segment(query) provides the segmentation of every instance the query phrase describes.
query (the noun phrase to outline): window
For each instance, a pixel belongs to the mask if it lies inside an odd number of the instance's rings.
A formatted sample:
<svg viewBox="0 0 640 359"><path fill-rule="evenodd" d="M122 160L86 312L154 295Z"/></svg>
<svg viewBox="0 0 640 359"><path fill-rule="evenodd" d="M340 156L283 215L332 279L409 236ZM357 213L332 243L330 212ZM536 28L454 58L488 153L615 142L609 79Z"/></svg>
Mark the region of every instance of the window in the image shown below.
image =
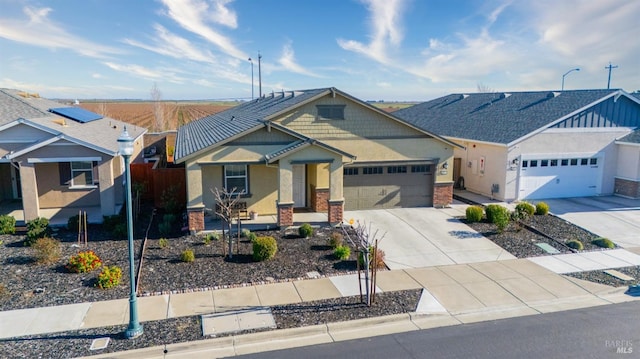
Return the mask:
<svg viewBox="0 0 640 359"><path fill-rule="evenodd" d="M588 164L588 160L590 159L584 158L582 160L581 158L581 163L579 164L583 165L587 165Z"/></svg>
<svg viewBox="0 0 640 359"><path fill-rule="evenodd" d="M538 160L531 160L530 162L530 166L533 167L537 167L538 165Z"/></svg>
<svg viewBox="0 0 640 359"><path fill-rule="evenodd" d="M412 166L411 167L411 172L414 173L427 173L431 172L431 165L414 165Z"/></svg>
<svg viewBox="0 0 640 359"><path fill-rule="evenodd" d="M249 192L247 177L247 165L228 165L224 167L224 185L226 190L230 192L235 188L237 194L238 193L248 194Z"/></svg>
<svg viewBox="0 0 640 359"><path fill-rule="evenodd" d="M343 171L343 175L358 175L359 173L359 168L344 168Z"/></svg>
<svg viewBox="0 0 640 359"><path fill-rule="evenodd" d="M547 167L549 163L549 160L541 160L541 167Z"/></svg>
<svg viewBox="0 0 640 359"><path fill-rule="evenodd" d="M363 174L367 175L374 174L383 174L383 167L364 167L363 170Z"/></svg>
<svg viewBox="0 0 640 359"><path fill-rule="evenodd" d="M597 158L591 158L590 161L590 165L597 165Z"/></svg>
<svg viewBox="0 0 640 359"><path fill-rule="evenodd" d="M575 159L571 159L570 161L570 165L572 166L576 166L578 162L577 163L577 159L573 158Z"/></svg>
<svg viewBox="0 0 640 359"><path fill-rule="evenodd" d="M558 160L556 159L552 159L554 160L550 160L550 166L558 166Z"/></svg>
<svg viewBox="0 0 640 359"><path fill-rule="evenodd" d="M71 178L68 185L71 187L81 187L92 186L94 185L93 178L93 162L89 161L84 161L80 162L70 162Z"/></svg>
<svg viewBox="0 0 640 359"><path fill-rule="evenodd" d="M522 162L522 166L523 168L527 168L528 166L528 162L527 160L523 160Z"/></svg>
<svg viewBox="0 0 640 359"><path fill-rule="evenodd" d="M322 119L339 120L344 120L344 110L347 105L317 105L318 116Z"/></svg>
<svg viewBox="0 0 640 359"><path fill-rule="evenodd" d="M561 162L561 166L568 166L569 160L567 159L562 159Z"/></svg>
<svg viewBox="0 0 640 359"><path fill-rule="evenodd" d="M407 173L407 167L405 166L389 166L387 169L387 173L391 174L394 173Z"/></svg>

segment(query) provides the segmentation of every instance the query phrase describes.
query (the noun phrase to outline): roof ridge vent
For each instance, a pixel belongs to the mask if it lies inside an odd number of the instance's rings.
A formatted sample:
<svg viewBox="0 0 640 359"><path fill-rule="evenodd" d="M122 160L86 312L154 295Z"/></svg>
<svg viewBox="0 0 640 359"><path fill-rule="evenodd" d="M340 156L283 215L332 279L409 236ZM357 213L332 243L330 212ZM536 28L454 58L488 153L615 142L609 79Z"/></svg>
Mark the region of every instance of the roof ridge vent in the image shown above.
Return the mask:
<svg viewBox="0 0 640 359"><path fill-rule="evenodd" d="M547 98L553 98L558 96L562 93L560 92L550 92L547 94Z"/></svg>
<svg viewBox="0 0 640 359"><path fill-rule="evenodd" d="M507 98L511 96L513 94L509 93L504 93L502 94L503 98Z"/></svg>
<svg viewBox="0 0 640 359"><path fill-rule="evenodd" d="M464 99L465 99L469 97L471 95L467 94L463 94L461 95L463 100Z"/></svg>

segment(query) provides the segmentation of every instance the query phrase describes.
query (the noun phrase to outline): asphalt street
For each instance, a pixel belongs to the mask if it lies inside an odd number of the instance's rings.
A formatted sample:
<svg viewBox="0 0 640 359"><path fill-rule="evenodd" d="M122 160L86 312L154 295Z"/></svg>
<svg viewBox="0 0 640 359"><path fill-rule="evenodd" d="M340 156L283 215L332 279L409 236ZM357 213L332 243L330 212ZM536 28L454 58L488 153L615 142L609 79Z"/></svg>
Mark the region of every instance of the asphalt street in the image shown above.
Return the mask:
<svg viewBox="0 0 640 359"><path fill-rule="evenodd" d="M240 356L235 358L348 358L352 359L423 358L587 358L640 358L640 302L625 303L560 312L425 330L284 350L259 353L252 355Z"/></svg>

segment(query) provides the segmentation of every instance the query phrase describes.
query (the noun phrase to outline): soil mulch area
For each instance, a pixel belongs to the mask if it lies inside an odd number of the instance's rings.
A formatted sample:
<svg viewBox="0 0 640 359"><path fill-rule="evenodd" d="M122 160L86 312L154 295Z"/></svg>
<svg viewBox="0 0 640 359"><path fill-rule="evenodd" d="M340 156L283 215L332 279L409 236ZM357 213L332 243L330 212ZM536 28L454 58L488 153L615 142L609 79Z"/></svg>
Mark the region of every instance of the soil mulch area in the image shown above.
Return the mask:
<svg viewBox="0 0 640 359"><path fill-rule="evenodd" d="M212 337L203 337L200 316L190 316L143 323L144 333L141 337L131 340L123 338L122 334L126 328L124 325L23 337L15 339L0 340L0 358L66 358L102 354L168 344L208 339ZM278 329L297 327L411 312L415 310L422 290L377 293L375 302L371 307L361 304L358 297L349 297L272 307L272 311ZM109 337L110 342L106 349L89 351L93 339ZM230 333L222 336L234 335L238 333Z"/></svg>
<svg viewBox="0 0 640 359"><path fill-rule="evenodd" d="M336 259L328 242L329 235L338 229L324 227L316 230L313 237L303 238L278 231L256 232L259 236L266 235L273 236L277 240L278 252L272 260L261 262L254 262L251 257L252 245L246 238L241 238L238 246L234 245L234 252L232 260L223 255L223 241L214 241L209 245L204 245L202 236L186 235L169 239L169 247L160 249L159 239L148 239L139 282L139 291L142 295L221 288L279 281L288 281L308 278L307 273L315 270L321 277L349 273L357 270L354 249L350 259L342 261ZM3 277L0 282L4 287L0 304L0 310L8 310L106 300L129 297L128 242L124 240L113 240L101 232L99 226L90 228L88 246L77 247L77 234L61 229L52 236L61 241L62 257L55 263L48 265L35 264L33 248L23 246L24 235L7 235L0 237L4 241L0 259L3 269ZM123 274L120 286L107 290L97 289L94 285L100 269L84 274L71 273L64 267L71 256L80 250L93 250L101 259L104 265L116 265L122 268ZM195 253L195 261L191 263L180 262L180 253L189 248ZM137 258L143 240L134 240L135 255Z"/></svg>
<svg viewBox="0 0 640 359"><path fill-rule="evenodd" d="M591 244L591 240L598 238L598 236L566 221L558 217L551 215L542 216L536 215L525 221L527 225L555 239L554 240L511 222L508 226L502 233L498 232L495 225L487 222L467 223L465 219L461 217L461 221L492 241L510 253L518 258L524 258L548 255L544 250L536 245L536 243L546 243L555 248L562 253L573 253L573 251L562 244L569 240L574 239L579 240L584 245L584 251L597 250L603 249Z"/></svg>

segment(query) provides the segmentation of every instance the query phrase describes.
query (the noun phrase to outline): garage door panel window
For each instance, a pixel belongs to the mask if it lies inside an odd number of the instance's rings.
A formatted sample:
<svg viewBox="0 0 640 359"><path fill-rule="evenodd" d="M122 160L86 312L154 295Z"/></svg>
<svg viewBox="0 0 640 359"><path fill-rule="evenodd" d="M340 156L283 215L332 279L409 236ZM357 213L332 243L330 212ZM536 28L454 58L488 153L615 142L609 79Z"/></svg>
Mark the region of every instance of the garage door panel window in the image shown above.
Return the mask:
<svg viewBox="0 0 640 359"><path fill-rule="evenodd" d="M235 188L237 193L247 194L249 193L248 182L248 173L246 165L228 165L224 167L224 180L225 188L228 192Z"/></svg>
<svg viewBox="0 0 640 359"><path fill-rule="evenodd" d="M359 174L359 168L344 168L343 170L343 174L344 176L357 175Z"/></svg>
<svg viewBox="0 0 640 359"><path fill-rule="evenodd" d="M389 166L387 169L387 173L392 174L403 173L407 173L407 167L405 166Z"/></svg>
<svg viewBox="0 0 640 359"><path fill-rule="evenodd" d="M414 173L430 173L431 171L431 165L414 165L412 166L411 167L411 172Z"/></svg>
<svg viewBox="0 0 640 359"><path fill-rule="evenodd" d="M383 167L364 167L363 169L363 173L364 175L383 174Z"/></svg>
<svg viewBox="0 0 640 359"><path fill-rule="evenodd" d="M590 165L595 166L597 165L597 158L591 158L590 161Z"/></svg>

